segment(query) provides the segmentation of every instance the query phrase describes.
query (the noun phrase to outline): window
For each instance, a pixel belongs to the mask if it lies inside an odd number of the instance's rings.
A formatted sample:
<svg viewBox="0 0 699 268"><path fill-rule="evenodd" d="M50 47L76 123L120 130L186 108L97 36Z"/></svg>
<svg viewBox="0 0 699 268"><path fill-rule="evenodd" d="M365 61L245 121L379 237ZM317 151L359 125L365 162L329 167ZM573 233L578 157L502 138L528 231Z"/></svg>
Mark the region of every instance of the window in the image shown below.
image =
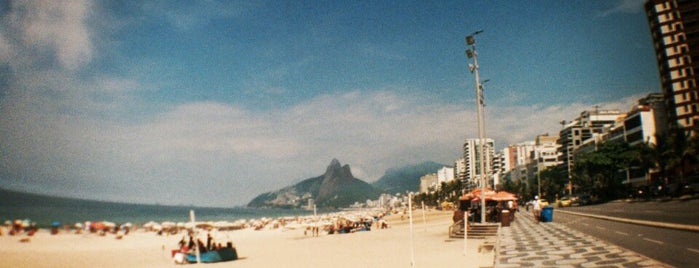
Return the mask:
<svg viewBox="0 0 699 268"><path fill-rule="evenodd" d="M624 125L627 130L630 130L638 127L642 125L641 117L639 116L635 116L630 118L629 117L626 121L625 119Z"/></svg>

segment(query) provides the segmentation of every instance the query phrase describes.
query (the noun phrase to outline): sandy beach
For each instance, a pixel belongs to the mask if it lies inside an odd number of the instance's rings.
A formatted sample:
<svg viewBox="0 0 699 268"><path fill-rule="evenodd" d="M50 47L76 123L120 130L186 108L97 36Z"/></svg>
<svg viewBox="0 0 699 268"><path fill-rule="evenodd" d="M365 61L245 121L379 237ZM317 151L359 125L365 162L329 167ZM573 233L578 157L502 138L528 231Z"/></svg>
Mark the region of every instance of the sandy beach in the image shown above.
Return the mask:
<svg viewBox="0 0 699 268"><path fill-rule="evenodd" d="M240 260L211 264L200 264L209 267L392 267L492 267L494 252L478 253L478 247L484 240L468 240L466 252L463 239L449 239L448 227L451 223L451 212L428 211L424 222L421 210L415 210L414 215L412 240L408 219L401 220L400 214L386 217L391 228L346 234L329 235L321 232L319 236L304 235L304 229L284 230L278 229L255 231L250 228L242 230L221 232L216 233L219 242L232 241L237 249ZM11 236L4 230L0 240L0 257L5 267L175 267L170 251L175 248L182 235L159 236L154 233L137 230L119 240L112 234L107 235L63 233L52 236L48 230L41 230L26 243L19 240L28 236Z"/></svg>

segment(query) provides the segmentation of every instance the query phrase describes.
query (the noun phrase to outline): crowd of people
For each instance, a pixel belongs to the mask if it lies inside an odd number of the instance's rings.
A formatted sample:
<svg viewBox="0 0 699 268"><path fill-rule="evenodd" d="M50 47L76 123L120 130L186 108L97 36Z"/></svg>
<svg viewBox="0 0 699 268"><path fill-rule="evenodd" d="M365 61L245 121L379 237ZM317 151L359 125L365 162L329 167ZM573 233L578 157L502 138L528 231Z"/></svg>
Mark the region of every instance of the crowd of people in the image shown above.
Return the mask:
<svg viewBox="0 0 699 268"><path fill-rule="evenodd" d="M6 221L3 226L8 230L8 234L12 236L20 235L25 234L28 236L33 236L38 230L36 223L28 219L22 220L16 219L13 221ZM0 229L0 235L4 235L1 227Z"/></svg>

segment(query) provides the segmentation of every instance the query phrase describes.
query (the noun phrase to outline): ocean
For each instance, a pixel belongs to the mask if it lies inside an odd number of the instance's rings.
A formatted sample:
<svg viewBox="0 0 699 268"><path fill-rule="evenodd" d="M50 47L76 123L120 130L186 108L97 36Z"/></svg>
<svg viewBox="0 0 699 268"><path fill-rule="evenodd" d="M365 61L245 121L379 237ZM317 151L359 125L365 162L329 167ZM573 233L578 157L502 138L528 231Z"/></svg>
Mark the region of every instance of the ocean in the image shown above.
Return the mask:
<svg viewBox="0 0 699 268"><path fill-rule="evenodd" d="M228 208L218 208L202 207L135 204L95 201L64 198L22 193L0 189L0 224L17 219L29 219L41 228L48 228L54 220L64 224L72 225L79 222L92 221L108 221L121 224L129 222L138 225L151 221L160 222L166 221L179 222L189 222L189 210L194 210L197 221L227 221L231 222L241 219L256 219L264 217L273 218L288 216L297 216L312 215L312 211L302 210L255 208L240 207Z"/></svg>

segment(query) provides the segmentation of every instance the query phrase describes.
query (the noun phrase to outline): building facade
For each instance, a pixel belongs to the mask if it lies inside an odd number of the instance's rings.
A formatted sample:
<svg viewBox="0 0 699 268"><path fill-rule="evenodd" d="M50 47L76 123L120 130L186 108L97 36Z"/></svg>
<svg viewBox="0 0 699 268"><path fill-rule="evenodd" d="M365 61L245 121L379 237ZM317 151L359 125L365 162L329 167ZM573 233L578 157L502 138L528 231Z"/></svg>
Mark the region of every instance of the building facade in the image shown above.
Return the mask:
<svg viewBox="0 0 699 268"><path fill-rule="evenodd" d="M480 160L479 156L480 146L479 139L467 139L463 146L463 155L465 167L465 181L467 186L478 187L482 186L480 180L482 173L480 169ZM492 175L493 167L492 165L495 154L494 149L494 140L487 138L486 137L483 148L485 152L484 156L486 169L489 173L485 174L486 179L485 186L492 189L494 184Z"/></svg>
<svg viewBox="0 0 699 268"><path fill-rule="evenodd" d="M527 182L529 172L528 169L528 164L532 162L532 158L535 153L535 141L528 141L512 145L507 146L502 152L504 160L504 169L510 179L514 182Z"/></svg>
<svg viewBox="0 0 699 268"><path fill-rule="evenodd" d="M445 166L445 167L440 168L437 173L437 183L440 184L443 182L450 182L455 180L455 170L454 168Z"/></svg>
<svg viewBox="0 0 699 268"><path fill-rule="evenodd" d="M691 0L648 0L645 5L645 9L655 50L656 58L659 71L662 92L665 100L666 112L670 129L678 128L684 130L687 135L697 135L696 128L699 124L699 90L696 72L699 61L699 2Z"/></svg>
<svg viewBox="0 0 699 268"><path fill-rule="evenodd" d="M558 136L552 136L547 133L546 134L538 135L535 140L534 144L535 148L534 155L535 162L537 163L537 171L541 171L561 164L560 160L560 153L559 149L560 145L557 144Z"/></svg>
<svg viewBox="0 0 699 268"><path fill-rule="evenodd" d="M466 170L465 159L462 157L454 161L455 175L457 180L458 179L462 181L462 182L466 182Z"/></svg>
<svg viewBox="0 0 699 268"><path fill-rule="evenodd" d="M432 174L427 174L421 177L420 180L420 187L419 192L422 193L428 193L431 191L435 190L437 185L438 185L438 181L437 174L435 173L430 173Z"/></svg>
<svg viewBox="0 0 699 268"><path fill-rule="evenodd" d="M623 114L618 110L602 110L596 109L592 111L582 111L579 117L563 125L563 129L559 133L559 137L556 143L560 145L558 149L559 162L566 167L569 181L569 193L572 193L572 188L573 184L571 175L574 165L576 151L585 144L585 141L603 133L609 128L615 124L617 120Z"/></svg>

